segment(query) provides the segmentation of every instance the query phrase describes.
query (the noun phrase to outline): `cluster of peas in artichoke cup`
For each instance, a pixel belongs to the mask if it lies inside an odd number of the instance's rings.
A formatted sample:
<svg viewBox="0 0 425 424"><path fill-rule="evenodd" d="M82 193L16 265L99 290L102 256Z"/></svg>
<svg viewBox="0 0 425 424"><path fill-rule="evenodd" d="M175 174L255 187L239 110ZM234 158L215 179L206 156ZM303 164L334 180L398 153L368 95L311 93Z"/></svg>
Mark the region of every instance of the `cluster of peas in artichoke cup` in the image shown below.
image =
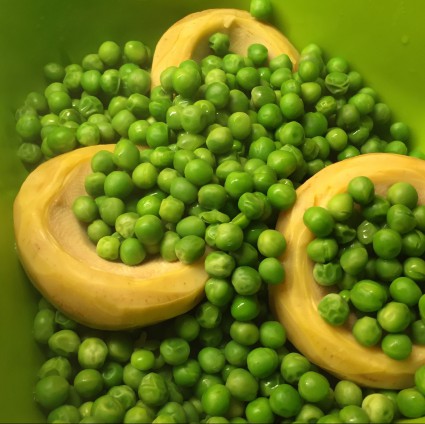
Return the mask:
<svg viewBox="0 0 425 424"><path fill-rule="evenodd" d="M70 320L42 298L34 323L34 338L45 350L47 359L39 370L34 397L46 414L48 422L203 423L284 422L389 422L402 417L416 418L425 415L425 366L417 370L414 387L400 391L365 389L350 381L333 379L292 348L280 323L274 320L268 308L267 285L284 283L285 273L279 258L286 249L285 237L274 229L278 215L296 202L296 187L329 164L364 153L381 152L408 154L409 129L404 123L392 121L390 109L341 56L325 61L320 48L313 44L302 50L297 72L285 53L269 61L266 46L251 44L245 57L229 52L229 37L218 32L210 38L211 53L198 63L190 59L161 73L161 85L150 90L150 71L151 49L139 41L128 41L122 49L112 41L104 42L96 53L86 55L80 64L61 65L53 63L46 65L45 74L49 84L43 94L31 93L17 113L17 132L23 138L17 154L30 169L45 160L83 146L116 142L114 152L101 151L91 159L91 172L84 181L87 195L76 198L72 208L102 258L135 266L158 254L166 261L193 262L205 256L207 278L204 300L193 310L167 322L136 330L113 332L90 329ZM360 312L353 332L360 344L371 345L378 327L392 335L389 324L403 332L400 322L409 320L414 343L425 343L424 323L419 319L411 323L409 308L421 307L420 279L410 274L407 262L419 256L416 239L425 250L423 206L404 201L411 186L385 198L374 196L372 183L359 176L348 188L348 192L332 200L326 208L305 211L305 224L317 237L308 247L308 255L316 262L314 277L320 285L336 284L340 292L322 300L318 314L337 326L346 321L350 301ZM389 297L382 284L390 282L391 268L370 268L370 253L388 262L387 251L393 249L406 258L403 267L404 276L392 274ZM372 311L367 309L359 284L376 284ZM263 19L270 14L268 2L252 1L252 15ZM403 310L398 321L390 323L384 310L395 307ZM372 271L381 275L381 283L371 281ZM354 227L349 220L353 215L362 219ZM390 356L394 353L383 345L383 350ZM357 275L368 276L358 282ZM377 312L377 319L367 315Z"/></svg>
<svg viewBox="0 0 425 424"><path fill-rule="evenodd" d="M358 317L351 328L357 342L367 347L380 345L384 353L396 360L407 359L411 354L413 343L424 344L425 327L422 319L425 315L425 297L422 291L422 285L425 280L425 234L425 205L418 205L418 192L409 182L398 182L390 186L385 196L377 195L372 181L368 177L360 176L351 180L346 191L331 198L326 208L314 206L307 209L303 217L304 223L315 236L307 247L307 254L314 263L313 277L319 285L337 289L323 297L318 306L318 313L329 323L337 326L346 324L352 308Z"/></svg>

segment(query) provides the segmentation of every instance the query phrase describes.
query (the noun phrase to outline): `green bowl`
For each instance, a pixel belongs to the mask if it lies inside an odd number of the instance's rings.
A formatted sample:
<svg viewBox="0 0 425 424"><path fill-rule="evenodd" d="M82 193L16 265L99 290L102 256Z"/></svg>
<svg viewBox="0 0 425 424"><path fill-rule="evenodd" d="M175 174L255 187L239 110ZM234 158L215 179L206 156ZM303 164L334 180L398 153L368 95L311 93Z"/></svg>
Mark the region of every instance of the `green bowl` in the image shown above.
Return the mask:
<svg viewBox="0 0 425 424"><path fill-rule="evenodd" d="M163 32L173 23L187 14L198 10L217 7L250 8L247 0L119 0L27 1L3 0L0 18L0 50L1 54L0 79L0 213L1 230L0 255L1 260L0 277L1 290L0 303L0 405L0 422L43 422L43 417L33 400L33 387L38 366L42 360L41 353L32 338L32 322L37 306L37 294L27 279L17 259L14 243L12 205L26 172L16 157L18 139L15 133L14 111L20 106L28 92L42 89L44 85L42 71L43 65L49 61L79 62L85 54L96 51L101 42L110 39L122 44L129 39L139 39L153 47ZM425 40L422 18L425 11L425 3L419 1L389 0L359 0L353 1L329 0L274 0L274 22L299 49L311 41L319 44L328 55L340 55L346 58L353 68L364 74L367 83L374 87L393 110L396 118L409 124L412 131L412 142L417 148L425 147L425 126L422 121L425 114L425 55L422 50Z"/></svg>

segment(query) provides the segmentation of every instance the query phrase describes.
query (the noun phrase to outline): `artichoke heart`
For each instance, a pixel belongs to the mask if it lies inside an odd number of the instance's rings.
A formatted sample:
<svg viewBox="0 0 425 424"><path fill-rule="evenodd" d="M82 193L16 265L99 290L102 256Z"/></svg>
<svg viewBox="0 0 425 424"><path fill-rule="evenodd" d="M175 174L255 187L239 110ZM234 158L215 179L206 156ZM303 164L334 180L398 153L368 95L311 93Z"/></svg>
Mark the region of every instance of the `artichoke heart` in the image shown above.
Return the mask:
<svg viewBox="0 0 425 424"><path fill-rule="evenodd" d="M113 150L115 145L100 145L81 148L54 158L42 164L29 175L21 187L14 204L14 226L17 250L21 262L30 280L46 299L71 318L82 324L99 329L118 330L145 326L177 316L193 308L202 298L207 277L202 260L190 265L185 265L179 262L170 263L156 257L140 265L132 267L120 263L103 260L96 253L95 245L89 240L84 227L73 215L72 204L76 197L84 194L84 178L90 171L90 160L95 153L101 150Z"/></svg>
<svg viewBox="0 0 425 424"><path fill-rule="evenodd" d="M276 28L268 24L255 19L246 11L234 9L210 9L191 14L178 21L165 32L157 43L152 65L152 87L160 85L160 73L171 66L179 66L181 62L189 59L200 60L210 54L208 41L210 36L218 32L228 34L230 39L230 51L246 56L248 47L256 42L265 45L268 49L270 59L284 53L288 55L294 65L298 62L299 54L295 48L283 34Z"/></svg>
<svg viewBox="0 0 425 424"><path fill-rule="evenodd" d="M420 204L425 204L425 161L412 157L393 154L379 153L358 156L328 166L304 183L297 191L297 201L293 208L279 217L276 228L286 236L287 248L281 259L286 271L286 279L283 284L270 288L270 304L276 316L287 330L288 337L297 349L315 364L342 379L347 379L364 386L391 389L401 389L414 385L414 373L425 361L425 346L415 345L408 359L398 361L390 358L378 347L364 347L357 342L351 332L349 323L341 327L332 326L320 318L317 309L319 301L328 292L325 287L320 286L313 280L313 262L307 257L307 246L314 236L303 223L303 215L305 210L313 206L325 207L330 199L335 195L346 191L348 184L352 178L362 175L370 178L374 182L376 195L384 195L392 184L402 181L412 184L418 191Z"/></svg>

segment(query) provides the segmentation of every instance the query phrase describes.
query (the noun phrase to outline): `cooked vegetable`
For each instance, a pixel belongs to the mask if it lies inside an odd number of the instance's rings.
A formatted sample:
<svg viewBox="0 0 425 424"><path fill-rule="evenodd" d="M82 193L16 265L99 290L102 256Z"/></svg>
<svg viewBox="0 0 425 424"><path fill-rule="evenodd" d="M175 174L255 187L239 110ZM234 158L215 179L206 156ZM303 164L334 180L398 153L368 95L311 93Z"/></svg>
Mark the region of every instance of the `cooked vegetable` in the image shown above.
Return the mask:
<svg viewBox="0 0 425 424"><path fill-rule="evenodd" d="M179 263L165 263L158 259L153 259L139 267L132 267L122 264L103 260L96 254L95 247L87 237L84 227L74 218L71 206L76 196L83 194L84 180L90 169L90 161L94 154L101 150L112 150L115 146L94 146L72 152L66 157L62 156L42 164L27 177L15 201L14 209L16 241L20 259L30 278L43 295L70 317L82 323L98 328L119 329L151 324L180 314L190 309L202 298L204 284L207 278L201 261L188 266Z"/></svg>
<svg viewBox="0 0 425 424"><path fill-rule="evenodd" d="M399 360L391 359L377 347L364 347L356 341L355 336L360 337L364 345L371 345L380 334L376 333L376 322L366 321L367 317L358 319L353 337L349 325L337 326L329 325L325 320L319 319L317 309L323 296L329 293L328 288L317 284L313 277L313 263L309 257L307 248L313 239L313 233L303 223L303 213L311 207L324 208L335 195L346 192L347 186L352 179L359 176L366 177L373 183L377 195L384 196L389 188L401 181L410 193L412 185L419 196L419 203L423 203L425 190L423 176L425 172L425 162L416 158L390 154L372 154L357 157L329 166L311 178L297 190L297 202L289 212L281 214L276 227L286 236L287 248L281 258L286 271L285 284L270 287L270 301L274 312L286 329L289 338L297 349L315 364L343 379L347 379L365 386L392 389L398 389L412 386L415 372L425 359L425 350L422 345L411 345L397 334L386 336L383 349L390 355L399 343L401 355L394 352L394 357L405 358L411 348L411 354L407 359ZM379 310L383 304L380 299L386 294L384 290L382 295L377 294L376 300L370 299L370 305L359 303L369 310ZM312 228L319 229L319 234L328 234L327 226L322 225L322 221L317 220ZM405 200L413 207L412 195L408 195ZM387 322L387 318L381 313L380 320ZM398 194L396 202L405 197ZM354 291L350 299L355 302ZM364 178L359 180L364 187ZM363 199L365 191L358 198ZM361 193L356 189L353 193Z"/></svg>

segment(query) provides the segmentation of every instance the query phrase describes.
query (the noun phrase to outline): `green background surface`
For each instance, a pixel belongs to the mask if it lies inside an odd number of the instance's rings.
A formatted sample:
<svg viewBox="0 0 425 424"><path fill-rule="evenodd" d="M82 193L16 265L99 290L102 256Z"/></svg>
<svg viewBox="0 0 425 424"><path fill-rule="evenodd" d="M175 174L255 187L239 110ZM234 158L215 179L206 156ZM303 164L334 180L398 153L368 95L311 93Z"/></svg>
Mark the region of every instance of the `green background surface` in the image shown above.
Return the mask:
<svg viewBox="0 0 425 424"><path fill-rule="evenodd" d="M19 142L15 134L14 110L22 104L27 92L41 90L45 85L42 74L42 66L49 61L80 62L85 54L95 52L102 41L113 40L121 44L130 39L138 39L154 47L161 34L175 21L193 11L214 7L228 7L249 8L249 1L175 0L1 0L0 20L0 261L0 422L42 422L43 418L33 401L32 393L37 368L42 359L39 351L32 339L31 330L38 296L32 288L18 262L14 246L12 204L26 173L15 155ZM300 48L311 41L319 44L328 55L340 55L346 58L354 68L364 75L367 83L373 86L394 111L395 117L408 123L412 129L414 145L425 145L425 50L425 29L423 22L425 3L421 0L320 0L274 0L274 23Z"/></svg>

